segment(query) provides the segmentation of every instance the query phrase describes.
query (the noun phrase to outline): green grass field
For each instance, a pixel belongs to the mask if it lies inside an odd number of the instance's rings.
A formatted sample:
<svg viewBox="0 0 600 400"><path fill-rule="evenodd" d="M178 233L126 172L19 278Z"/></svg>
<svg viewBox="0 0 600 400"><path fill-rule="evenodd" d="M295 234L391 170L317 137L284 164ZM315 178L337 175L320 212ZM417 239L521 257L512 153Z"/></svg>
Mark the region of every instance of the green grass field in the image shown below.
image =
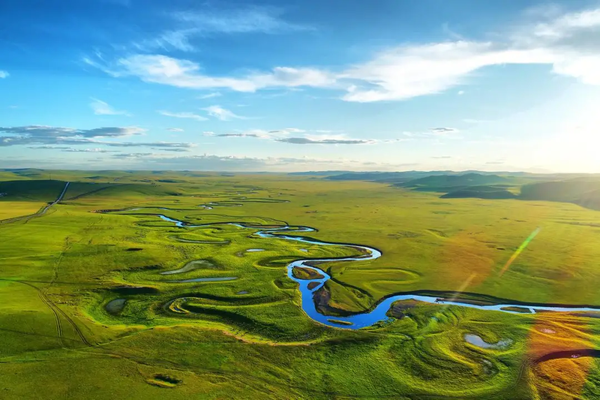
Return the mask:
<svg viewBox="0 0 600 400"><path fill-rule="evenodd" d="M383 183L327 180L309 176L204 174L163 172L53 171L51 182L44 171L23 170L1 174L0 220L14 218L0 225L0 398L78 398L103 399L126 398L271 398L275 399L380 398L491 398L496 399L599 398L600 376L596 358L586 356L538 360L545 355L563 351L596 349L600 343L600 314L562 313L512 314L409 301L396 303L390 312L392 321L361 330L336 329L317 324L303 312L297 284L287 277L286 265L296 259L354 256L357 250L347 246L328 246L256 237L256 229L244 229L218 223L231 222L268 226L301 225L318 229L303 235L326 241L367 245L383 251L383 257L370 261L319 264L332 278L326 284L332 314L364 312L389 295L415 291L468 292L474 300L486 296L520 302L599 306L600 212L569 203L507 199L439 198L439 193L409 190ZM541 231L504 273L500 273L507 261L536 227ZM464 340L464 334L477 335L489 344L505 340L509 346L483 349ZM58 196L66 182L72 182L63 200L41 215L25 219ZM179 228L155 214L209 226L196 228ZM178 282L195 278L236 278L204 282Z"/></svg>

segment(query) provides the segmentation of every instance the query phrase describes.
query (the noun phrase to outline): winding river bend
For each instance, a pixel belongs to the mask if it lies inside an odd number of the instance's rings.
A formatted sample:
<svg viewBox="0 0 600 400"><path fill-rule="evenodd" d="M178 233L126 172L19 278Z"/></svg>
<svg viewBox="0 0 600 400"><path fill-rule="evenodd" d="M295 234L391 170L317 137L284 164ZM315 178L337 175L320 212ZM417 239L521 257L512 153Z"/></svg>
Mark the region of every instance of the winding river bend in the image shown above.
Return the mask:
<svg viewBox="0 0 600 400"><path fill-rule="evenodd" d="M371 310L349 316L326 316L317 311L313 297L315 292L321 288L331 277L325 272L314 265L325 262L356 262L377 259L383 255L379 250L367 246L341 243L326 242L307 237L285 234L292 233L316 232L316 229L304 226L287 226L268 228L233 222L229 223L216 223L220 225L231 225L240 228L257 230L256 235L261 238L270 239L288 240L324 246L341 246L354 248L363 251L365 255L340 258L317 258L296 260L287 266L287 274L289 278L298 283L302 296L302 307L305 313L315 321L327 326L345 329L358 329L368 327L389 320L387 313L394 302L404 300L412 300L429 303L444 304L484 310L497 311L516 314L533 313L540 311L569 312L600 312L600 307L562 306L554 306L522 303L512 304L477 304L452 300L446 301L439 297L413 294L403 294L386 297ZM293 274L293 270L298 267L312 270L323 276L315 279L298 279ZM216 224L206 224L194 225L159 214L159 218L184 228L194 228L210 226Z"/></svg>

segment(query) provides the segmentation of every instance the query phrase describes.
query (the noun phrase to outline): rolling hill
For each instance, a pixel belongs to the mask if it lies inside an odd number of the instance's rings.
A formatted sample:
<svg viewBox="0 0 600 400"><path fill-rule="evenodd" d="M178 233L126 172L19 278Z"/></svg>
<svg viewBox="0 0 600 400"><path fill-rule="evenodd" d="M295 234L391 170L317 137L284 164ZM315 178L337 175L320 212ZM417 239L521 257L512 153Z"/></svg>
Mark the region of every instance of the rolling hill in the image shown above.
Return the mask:
<svg viewBox="0 0 600 400"><path fill-rule="evenodd" d="M589 178L581 178L559 181L544 182L526 185L522 187L520 198L524 200L534 200L557 201L574 203L584 207L593 209L600 210L600 178L594 177Z"/></svg>
<svg viewBox="0 0 600 400"><path fill-rule="evenodd" d="M495 175L489 175L477 173L465 173L467 174L453 175L447 175L429 176L411 180L405 183L396 185L416 190L431 191L438 191L442 192L475 186L490 185L508 184L512 183L512 180L508 178Z"/></svg>

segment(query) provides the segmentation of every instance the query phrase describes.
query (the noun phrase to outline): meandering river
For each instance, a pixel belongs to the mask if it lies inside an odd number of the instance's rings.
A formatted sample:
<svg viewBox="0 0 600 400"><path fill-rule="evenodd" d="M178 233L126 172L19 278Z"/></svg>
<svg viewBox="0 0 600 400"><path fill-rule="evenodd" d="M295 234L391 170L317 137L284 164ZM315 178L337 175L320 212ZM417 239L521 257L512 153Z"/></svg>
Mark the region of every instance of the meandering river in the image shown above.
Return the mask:
<svg viewBox="0 0 600 400"><path fill-rule="evenodd" d="M328 262L357 262L377 259L382 256L382 252L369 246L341 243L326 242L307 237L285 234L294 233L316 232L314 228L303 226L286 226L271 228L266 228L234 222L229 223L220 223L220 225L230 225L245 229L257 230L256 235L265 239L271 239L288 240L324 246L339 246L350 247L362 251L364 255L339 258L316 258L296 260L287 266L287 274L289 278L298 283L302 296L302 308L307 315L314 320L327 326L345 329L358 329L368 327L390 319L387 314L393 302L404 300L412 300L429 303L444 304L484 310L497 311L516 314L533 313L540 311L575 312L599 312L600 308L572 306L552 306L534 305L521 303L515 304L478 304L456 301L445 301L439 297L410 294L403 294L387 297L377 304L372 310L348 316L326 316L317 311L313 296L331 277L314 264ZM323 277L316 279L299 279L293 276L293 269L299 267L312 269ZM174 223L177 227L194 228L210 226L216 224L205 224L195 225L171 218L161 214L160 218L166 221ZM309 285L313 282L317 284Z"/></svg>

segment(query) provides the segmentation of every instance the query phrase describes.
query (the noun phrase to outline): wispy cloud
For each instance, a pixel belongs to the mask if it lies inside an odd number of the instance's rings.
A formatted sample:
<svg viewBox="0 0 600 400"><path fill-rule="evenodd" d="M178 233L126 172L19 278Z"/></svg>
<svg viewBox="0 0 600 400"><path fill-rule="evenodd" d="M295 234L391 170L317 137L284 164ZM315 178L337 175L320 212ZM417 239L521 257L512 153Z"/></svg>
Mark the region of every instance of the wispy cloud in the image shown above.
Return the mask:
<svg viewBox="0 0 600 400"><path fill-rule="evenodd" d="M202 109L206 111L209 115L222 121L228 121L234 119L246 119L246 117L241 116L237 115L231 111L224 108L218 105L214 105Z"/></svg>
<svg viewBox="0 0 600 400"><path fill-rule="evenodd" d="M399 139L390 140L362 139L349 138L344 134L329 134L311 133L301 129L295 128L283 128L285 129L271 130L254 129L241 132L236 132L217 134L209 131L207 136L212 136L224 138L250 138L270 140L283 143L296 144L313 144L332 145L343 144L347 145L356 144L364 144L389 143L399 141ZM298 134L303 132L303 137L289 137L290 134Z"/></svg>
<svg viewBox="0 0 600 400"><path fill-rule="evenodd" d="M150 157L155 155L155 153L147 152L143 153L121 153L115 154L111 157L116 158L135 158Z"/></svg>
<svg viewBox="0 0 600 400"><path fill-rule="evenodd" d="M106 142L96 141L92 143L100 144L113 147L141 147L166 148L191 148L195 145L191 143L185 143L163 142Z"/></svg>
<svg viewBox="0 0 600 400"><path fill-rule="evenodd" d="M474 72L488 67L509 64L543 64L551 66L555 74L574 78L586 84L600 85L600 7L582 11L567 13L559 16L555 14L539 16L520 27L508 29L495 37L500 39L493 41L484 41L473 39L456 39L444 42L421 44L408 44L389 48L375 54L367 61L333 71L321 68L274 67L271 71L250 73L244 76L211 76L202 72L199 64L188 60L177 59L160 55L139 54L125 57L108 64L102 60L87 58L83 61L100 68L115 77L134 76L144 81L179 87L202 89L225 88L242 92L252 92L267 88L287 88L304 86L342 91L341 99L352 102L370 102L400 100L440 93L467 83ZM260 23L234 23L235 19L212 19L205 15L199 18L191 16L181 18L206 24L211 29L223 32L243 32L261 25L266 30L279 26L267 19Z"/></svg>
<svg viewBox="0 0 600 400"><path fill-rule="evenodd" d="M459 132L459 130L455 128L445 127L438 127L436 128L432 128L431 131L433 134L440 135L451 133L455 133Z"/></svg>
<svg viewBox="0 0 600 400"><path fill-rule="evenodd" d="M243 33L259 33L274 34L278 33L308 30L313 30L313 27L301 24L292 23L281 18L283 14L283 10L271 7L247 6L249 7L236 7L229 10L215 10L174 13L174 17L180 22L193 24L195 29L208 33L222 33L226 34Z"/></svg>
<svg viewBox="0 0 600 400"><path fill-rule="evenodd" d="M31 149L46 150L67 150L71 149L71 147L65 146L58 146L46 145L42 145L40 146L29 146L27 147Z"/></svg>
<svg viewBox="0 0 600 400"><path fill-rule="evenodd" d="M250 130L227 132L229 133L216 134L213 132L205 132L205 136L223 137L238 138L247 138L270 139L274 139L285 136L289 133L284 130L272 130L270 131L262 129L248 129Z"/></svg>
<svg viewBox="0 0 600 400"><path fill-rule="evenodd" d="M377 142L375 140L365 139L315 139L295 137L285 138L276 139L276 141L281 142L292 144L299 144L304 145L309 144L332 145L340 145L373 144Z"/></svg>
<svg viewBox="0 0 600 400"><path fill-rule="evenodd" d="M412 140L419 140L438 141L441 139L462 139L462 135L459 135L460 131L459 129L450 127L435 127L428 130L418 131L405 131L401 134L406 138L402 139L398 139L401 141Z"/></svg>
<svg viewBox="0 0 600 400"><path fill-rule="evenodd" d="M71 137L96 138L101 137L120 137L138 135L143 134L146 130L142 128L133 126L129 127L106 127L90 129L78 129L62 127L56 127L41 125L28 125L30 126L8 127L0 127L0 133L22 136L33 137L60 137L64 138Z"/></svg>
<svg viewBox="0 0 600 400"><path fill-rule="evenodd" d="M253 6L240 6L229 9L214 9L205 5L201 10L195 11L175 12L170 15L176 28L165 31L155 38L147 39L134 43L134 47L148 51L157 49L187 51L196 50L192 40L198 38L203 38L220 35L247 34L280 34L290 32L313 30L313 27L284 20L282 10L277 8Z"/></svg>
<svg viewBox="0 0 600 400"><path fill-rule="evenodd" d="M128 116L132 115L125 111L120 111L115 109L107 103L101 100L95 98L91 98L90 106L96 115L123 115Z"/></svg>
<svg viewBox="0 0 600 400"><path fill-rule="evenodd" d="M261 137L257 134L249 133L226 133L224 134L219 134L215 136L220 137L249 137L256 138Z"/></svg>
<svg viewBox="0 0 600 400"><path fill-rule="evenodd" d="M567 13L557 18L554 14L543 16L546 20L533 22L503 34L505 41L489 42L466 40L420 45L401 46L381 52L370 62L357 66L348 72L348 76L363 82L350 90L344 99L350 101L365 102L387 100L400 100L423 95L439 93L465 82L472 72L488 66L508 64L547 64L552 66L554 73L575 78L586 84L600 85L600 9L591 9L578 12Z"/></svg>
<svg viewBox="0 0 600 400"><path fill-rule="evenodd" d="M199 121L205 121L208 119L207 118L197 114L190 112L172 112L163 110L159 110L158 113L164 116L172 117L174 118L189 119L193 119Z"/></svg>
<svg viewBox="0 0 600 400"><path fill-rule="evenodd" d="M286 135L292 133L302 133L306 132L305 130L297 128L282 128L284 129L272 130L268 132L271 134L284 134ZM323 133L327 134L331 133L331 131L325 130L315 130L315 132L319 133Z"/></svg>
<svg viewBox="0 0 600 400"><path fill-rule="evenodd" d="M219 97L223 95L219 92L212 92L214 93L210 93L203 95L201 95L196 98L200 99L209 99Z"/></svg>
<svg viewBox="0 0 600 400"><path fill-rule="evenodd" d="M183 29L179 30L175 30L165 31L155 38L149 39L134 43L133 46L139 49L146 51L158 49L169 50L176 50L188 52L194 50L195 48L190 42L190 37L194 36L196 30L190 29Z"/></svg>
<svg viewBox="0 0 600 400"><path fill-rule="evenodd" d="M14 146L36 144L41 144L40 148L58 148L50 145L94 145L114 147L148 147L171 148L190 148L194 145L189 143L153 142L130 142L104 141L98 139L110 139L128 137L142 135L147 130L137 127L106 127L90 129L78 129L62 127L31 125L32 126L10 127L0 127L0 133L6 134L0 137L0 147Z"/></svg>
<svg viewBox="0 0 600 400"><path fill-rule="evenodd" d="M172 127L174 128L167 128L167 131L174 132L184 132L184 129L180 128L176 128Z"/></svg>
<svg viewBox="0 0 600 400"><path fill-rule="evenodd" d="M4 79L9 77L10 75L7 71L1 70L0 71L0 79Z"/></svg>
<svg viewBox="0 0 600 400"><path fill-rule="evenodd" d="M174 152L187 152L190 150L187 148L159 148L155 147L152 149L159 149L163 151Z"/></svg>
<svg viewBox="0 0 600 400"><path fill-rule="evenodd" d="M85 153L112 153L117 152L114 150L110 150L98 148L86 148L82 149L72 148L67 148L62 150L64 152Z"/></svg>
<svg viewBox="0 0 600 400"><path fill-rule="evenodd" d="M134 76L146 82L168 85L177 87L203 89L226 88L241 92L254 92L260 89L274 87L289 87L310 86L327 87L335 84L335 77L327 72L312 68L275 67L271 72L256 72L240 78L236 77L224 77L212 76L201 73L200 64L187 60L183 60L161 55L137 54L119 59L113 63L106 63L103 59L86 57L82 60L87 64L95 67L114 77L121 77Z"/></svg>
<svg viewBox="0 0 600 400"><path fill-rule="evenodd" d="M364 162L348 159L324 159L305 157L272 157L264 158L237 156L203 155L195 155L175 156L167 154L145 153L119 153L112 156L116 159L131 161L133 167L142 168L161 168L173 170L186 170L190 169L208 171L263 171L267 170L280 171L295 171L311 169L319 170L324 169L385 170L399 167L395 165L382 163Z"/></svg>

